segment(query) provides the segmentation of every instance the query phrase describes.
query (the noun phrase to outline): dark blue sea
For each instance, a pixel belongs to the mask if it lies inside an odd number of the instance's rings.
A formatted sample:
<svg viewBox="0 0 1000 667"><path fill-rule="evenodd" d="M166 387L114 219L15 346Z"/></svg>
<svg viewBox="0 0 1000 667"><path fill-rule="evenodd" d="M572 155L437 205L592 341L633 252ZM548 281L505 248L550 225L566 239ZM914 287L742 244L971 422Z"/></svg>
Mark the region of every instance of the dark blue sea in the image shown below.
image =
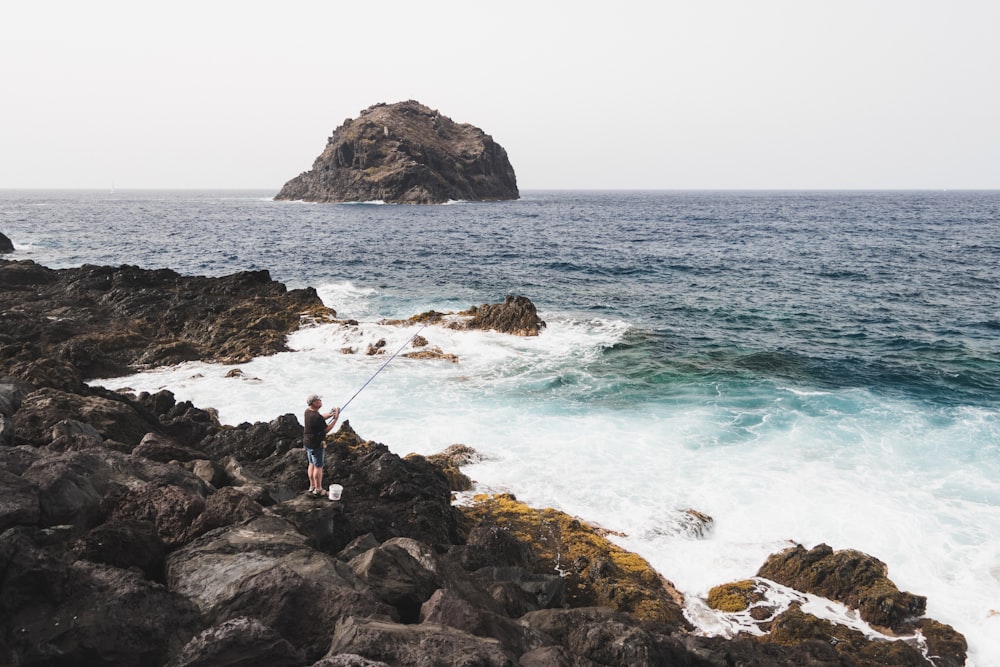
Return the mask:
<svg viewBox="0 0 1000 667"><path fill-rule="evenodd" d="M349 408L353 428L401 453L432 453L458 441L473 446L486 457L468 470L483 490L506 490L533 504L553 506L623 533L620 543L644 556L689 597L689 615L708 632L733 632L740 620L714 616L698 602L712 585L753 576L767 555L794 542L860 549L884 560L899 587L929 597L928 614L967 633L975 665L1000 665L1000 525L1000 192L889 192L527 191L520 201L417 207L373 203L332 205L274 202L267 191L7 191L0 191L0 230L15 242L15 259L31 259L54 268L93 264L130 264L209 276L262 268L290 287L313 286L342 317L360 321L358 330L333 325L310 327L291 337L292 352L244 364L244 379L225 378L226 369L196 363L102 383L139 389L166 387L200 405L213 405L228 423L266 420L287 412L301 413L303 396L324 391L329 405L343 401L378 369L381 359L341 353L385 337L392 350L414 332L382 323L433 309L448 313L515 294L530 297L549 326L535 339L428 329L421 334L459 362L393 361ZM693 535L684 523L690 507L716 520L709 536Z"/></svg>

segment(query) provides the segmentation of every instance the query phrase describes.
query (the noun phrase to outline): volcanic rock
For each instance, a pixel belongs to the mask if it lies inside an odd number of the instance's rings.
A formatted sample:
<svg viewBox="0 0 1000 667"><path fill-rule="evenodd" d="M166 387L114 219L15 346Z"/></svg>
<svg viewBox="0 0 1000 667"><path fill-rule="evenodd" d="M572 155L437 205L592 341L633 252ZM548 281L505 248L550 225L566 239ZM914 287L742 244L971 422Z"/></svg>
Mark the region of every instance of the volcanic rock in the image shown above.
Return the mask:
<svg viewBox="0 0 1000 667"><path fill-rule="evenodd" d="M467 311L444 313L432 310L415 315L406 320L383 320L381 324L394 325L408 324L435 325L443 325L454 330L490 330L518 336L536 336L547 324L538 316L536 307L529 298L523 296L507 295L502 303L471 306ZM404 356L419 357L421 355L412 353Z"/></svg>
<svg viewBox="0 0 1000 667"><path fill-rule="evenodd" d="M70 391L82 390L82 379L124 375L138 366L154 366L194 359L237 362L286 350L286 335L297 329L304 314L330 314L312 288L288 291L283 284L271 280L267 271L247 271L219 278L185 277L169 269L147 270L135 266L107 267L87 265L79 268L52 270L29 261L0 261L0 300L5 305L0 314L0 376L5 374L37 386L49 386Z"/></svg>
<svg viewBox="0 0 1000 667"><path fill-rule="evenodd" d="M233 349L272 351L285 328L297 326L301 310L327 312L310 291L293 296L258 272L219 279L185 279L172 272L146 272L130 267L51 271L31 262L0 263L0 383L0 665L64 665L185 666L221 664L336 667L442 664L515 666L774 665L828 667L924 664L914 645L918 628L935 665L958 667L965 662L966 640L951 627L916 615L923 612L923 598L896 590L880 561L856 552L796 548L770 559L760 574L856 606L871 622L896 628L901 641L878 641L787 607L758 625L766 637L698 637L681 613L680 596L647 562L607 541L607 532L555 510L529 508L510 496L478 497L462 508L453 506L448 476L480 456L468 447L451 447L441 456L398 456L385 445L361 438L346 420L327 440L326 478L345 487L340 502L308 494L300 422L290 413L269 421L224 428L210 409L176 401L169 391L134 395L81 383L97 369L124 368L187 346L202 358L218 360ZM733 611L747 606L745 582L721 593Z"/></svg>
<svg viewBox="0 0 1000 667"><path fill-rule="evenodd" d="M821 544L808 551L801 545L796 545L780 553L770 556L758 572L759 576L793 588L841 602L860 611L861 618L874 625L898 630L906 620L923 615L926 605L926 597L899 591L893 582L887 578L887 566L878 559L854 550L835 551L827 545Z"/></svg>
<svg viewBox="0 0 1000 667"><path fill-rule="evenodd" d="M519 199L515 174L504 149L480 129L468 124L459 124L414 100L391 104L377 104L361 112L359 118L346 120L333 134L311 169L288 181L276 196L275 200L300 200L314 202L350 202L383 201L389 203L434 204L452 200L487 201Z"/></svg>
<svg viewBox="0 0 1000 667"><path fill-rule="evenodd" d="M471 315L471 319L464 323L463 328L470 329L491 330L523 336L535 336L547 325L537 315L536 307L527 297L508 295L502 304L485 304L470 309L467 314Z"/></svg>

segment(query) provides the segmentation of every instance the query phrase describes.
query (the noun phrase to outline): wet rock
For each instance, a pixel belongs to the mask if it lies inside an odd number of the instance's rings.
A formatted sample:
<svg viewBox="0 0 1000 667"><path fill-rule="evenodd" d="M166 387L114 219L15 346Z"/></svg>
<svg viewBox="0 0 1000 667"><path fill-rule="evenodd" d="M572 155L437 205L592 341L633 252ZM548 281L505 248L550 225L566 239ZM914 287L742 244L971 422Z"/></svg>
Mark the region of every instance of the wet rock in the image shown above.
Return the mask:
<svg viewBox="0 0 1000 667"><path fill-rule="evenodd" d="M757 582L750 580L743 580L713 587L708 593L707 602L712 609L732 613L747 610L754 604L765 600L765 596L760 591Z"/></svg>
<svg viewBox="0 0 1000 667"><path fill-rule="evenodd" d="M923 616L927 598L898 590L894 583L887 578L887 566L878 559L854 550L835 551L827 545L821 544L808 551L801 545L796 545L778 554L770 556L758 572L757 576L763 577L792 588L838 601L858 610L865 621L877 626L899 629L911 618Z"/></svg>
<svg viewBox="0 0 1000 667"><path fill-rule="evenodd" d="M811 642L817 642L833 646L837 653L851 664L864 665L891 665L895 667L925 667L928 663L919 650L903 641L869 641L861 632L817 618L803 612L798 606L793 606L775 619L766 641L785 646L796 646Z"/></svg>
<svg viewBox="0 0 1000 667"><path fill-rule="evenodd" d="M459 358L456 354L446 353L439 347L435 346L431 348L414 352L406 353L400 356L412 359L437 359L449 361L453 363L459 363Z"/></svg>
<svg viewBox="0 0 1000 667"><path fill-rule="evenodd" d="M605 606L634 614L637 618L674 624L679 627L689 627L678 602L683 597L642 558L618 547L603 537L597 529L554 509L536 509L518 502L512 495L478 496L474 505L459 508L472 523L485 526L503 526L523 541L532 544L534 572L541 574L562 573L566 588L566 602L573 607Z"/></svg>
<svg viewBox="0 0 1000 667"><path fill-rule="evenodd" d="M508 295L502 304L485 304L473 308L462 314L471 316L469 320L455 326L467 329L490 330L521 336L535 336L547 325L538 317L535 305L527 297Z"/></svg>
<svg viewBox="0 0 1000 667"><path fill-rule="evenodd" d="M0 233L0 253L7 253L14 252L15 248L11 240L2 233Z"/></svg>
<svg viewBox="0 0 1000 667"><path fill-rule="evenodd" d="M927 646L927 653L933 657L935 667L961 667L966 664L968 645L965 637L951 626L928 618L923 618L915 621L915 628L924 636Z"/></svg>
<svg viewBox="0 0 1000 667"><path fill-rule="evenodd" d="M461 467L480 461L484 458L473 448L459 444L455 444L448 447L443 451L426 457L428 461L441 469L448 478L451 491L467 491L473 489L473 481L461 471Z"/></svg>
<svg viewBox="0 0 1000 667"><path fill-rule="evenodd" d="M433 455L429 457L424 457L415 454L411 454L406 457L407 461L423 460L432 464L439 468L448 480L449 490L458 492L471 490L473 486L472 480L459 469L459 467L445 457L438 455Z"/></svg>

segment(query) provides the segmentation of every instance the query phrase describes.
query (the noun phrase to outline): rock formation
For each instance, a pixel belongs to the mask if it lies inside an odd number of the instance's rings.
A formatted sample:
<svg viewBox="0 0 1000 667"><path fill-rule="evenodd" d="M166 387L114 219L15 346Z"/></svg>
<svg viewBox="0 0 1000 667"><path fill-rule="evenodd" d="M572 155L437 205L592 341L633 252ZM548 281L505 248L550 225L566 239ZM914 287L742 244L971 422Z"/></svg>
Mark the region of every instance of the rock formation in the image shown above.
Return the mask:
<svg viewBox="0 0 1000 667"><path fill-rule="evenodd" d="M507 295L502 303L475 305L464 311L444 313L432 310L412 316L407 320L384 320L383 324L397 325L402 324L439 324L455 330L485 330L520 336L537 336L547 324L539 317L535 306L529 298L522 296ZM419 347L415 340L414 347Z"/></svg>
<svg viewBox="0 0 1000 667"><path fill-rule="evenodd" d="M733 614L748 607L763 636L699 637L681 613L680 596L646 561L610 543L604 531L555 510L530 508L509 495L480 498L469 508L452 504L452 492L471 483L457 468L477 459L473 449L455 445L439 456L401 458L381 443L365 440L345 421L328 439L327 475L345 488L340 502L303 493L307 487L301 425L294 414L234 427L221 425L210 410L177 401L169 390L135 395L81 384L92 372L171 358L151 353L174 339L202 359L270 352L300 312L327 315L311 291L289 292L260 273L214 279L185 279L172 272L144 272L134 267L85 267L58 273L31 263L0 263L0 297L6 299L0 343L0 665L102 665L187 667L226 664L268 667L372 667L424 665L570 666L747 665L927 665L928 659L907 641L875 641L859 632L811 616L795 606L779 611L766 609L765 578L733 584L711 597ZM759 574L858 606L863 616L903 633L918 627L937 667L959 667L965 661L965 639L949 626L922 617L923 598L896 590L880 561L856 552L835 552L822 545L810 551L796 546L769 559Z"/></svg>
<svg viewBox="0 0 1000 667"><path fill-rule="evenodd" d="M29 261L0 261L0 296L4 305L0 318L0 344L4 348L3 371L30 382L37 378L41 384L73 391L80 389L84 378L98 378L126 374L133 368L172 364L198 359L237 363L286 349L285 337L299 326L303 316L332 319L336 313L324 306L313 288L288 291L283 284L273 281L267 271L247 271L219 278L185 277L169 269L148 270L133 266L114 267L85 265L80 268L53 270Z"/></svg>
<svg viewBox="0 0 1000 667"><path fill-rule="evenodd" d="M480 129L468 124L458 124L438 112L411 100L394 104L377 104L363 111L358 118L346 120L333 134L311 169L288 181L276 196L275 200L302 200L312 202L350 202L383 201L391 203L434 204L452 200L485 201L510 200L519 198L515 174L504 149Z"/></svg>
<svg viewBox="0 0 1000 667"><path fill-rule="evenodd" d="M0 253L6 253L13 252L15 249L11 240L2 233L0 233Z"/></svg>

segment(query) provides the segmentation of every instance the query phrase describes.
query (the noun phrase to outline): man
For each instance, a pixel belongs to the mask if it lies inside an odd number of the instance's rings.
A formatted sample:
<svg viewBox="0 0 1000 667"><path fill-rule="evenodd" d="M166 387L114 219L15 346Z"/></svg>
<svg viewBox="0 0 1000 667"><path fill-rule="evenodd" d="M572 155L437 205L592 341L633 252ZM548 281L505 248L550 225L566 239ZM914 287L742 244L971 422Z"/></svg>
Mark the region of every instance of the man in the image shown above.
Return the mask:
<svg viewBox="0 0 1000 667"><path fill-rule="evenodd" d="M335 408L325 415L319 412L322 405L322 399L317 395L312 395L307 398L307 408L304 415L303 444L306 450L308 462L307 472L310 486L309 493L313 495L320 495L324 494L322 487L323 468L325 459L325 436L333 429L339 418L340 408ZM329 423L325 420L333 418Z"/></svg>

